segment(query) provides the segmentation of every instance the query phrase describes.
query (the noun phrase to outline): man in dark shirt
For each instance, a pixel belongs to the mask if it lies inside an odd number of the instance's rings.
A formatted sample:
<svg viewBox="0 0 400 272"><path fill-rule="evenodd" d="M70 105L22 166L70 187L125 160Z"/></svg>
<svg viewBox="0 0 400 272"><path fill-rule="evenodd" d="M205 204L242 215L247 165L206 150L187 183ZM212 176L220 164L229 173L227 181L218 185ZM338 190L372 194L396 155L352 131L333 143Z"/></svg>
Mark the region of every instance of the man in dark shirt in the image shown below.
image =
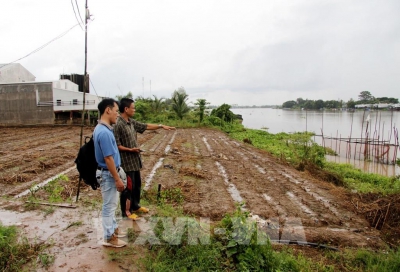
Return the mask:
<svg viewBox="0 0 400 272"><path fill-rule="evenodd" d="M149 124L142 123L132 119L135 112L135 108L134 101L129 98L122 98L119 105L120 115L114 128L114 134L121 157L121 165L132 181L132 191L130 192L124 191L121 195L121 208L123 216L126 216L134 220L138 218L133 212L148 212L148 209L140 206L141 183L140 170L142 167L142 162L140 154L140 149L137 142L136 132L142 133L146 130L155 130L161 128L168 130L174 129L176 128L163 125ZM130 205L129 209L125 208Z"/></svg>

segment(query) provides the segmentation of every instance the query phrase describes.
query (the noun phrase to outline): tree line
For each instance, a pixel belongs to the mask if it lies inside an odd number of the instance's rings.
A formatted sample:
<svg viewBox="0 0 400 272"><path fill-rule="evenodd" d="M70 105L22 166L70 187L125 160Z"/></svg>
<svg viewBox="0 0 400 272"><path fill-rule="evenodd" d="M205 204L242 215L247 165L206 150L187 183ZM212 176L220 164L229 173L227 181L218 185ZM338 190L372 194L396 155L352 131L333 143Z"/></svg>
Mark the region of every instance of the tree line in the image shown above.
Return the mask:
<svg viewBox="0 0 400 272"><path fill-rule="evenodd" d="M399 102L398 98L380 97L375 97L368 91L362 91L358 96L358 100L356 101L351 98L349 101L345 102L342 100L327 100L325 101L320 99L318 100L305 100L301 98L297 98L296 101L292 100L287 101L282 104L282 108L303 109L310 109L314 110L325 109L353 108L358 104L376 104L381 103L394 104L398 104Z"/></svg>
<svg viewBox="0 0 400 272"><path fill-rule="evenodd" d="M135 102L135 110L136 108L134 119L144 122L159 123L167 122L170 124L182 125L187 126L191 124L195 125L218 126L224 130L231 129L235 126L241 126L237 121L237 116L230 110L231 106L227 104L223 104L216 108L212 109L211 113L207 114L207 108L210 103L205 99L199 99L194 103L188 102L189 96L185 91L184 87L180 87L172 93L171 98L159 98L155 95L151 98L145 98L141 96L134 98L131 92L129 92L125 95L118 95L115 97L118 101L125 97L132 98Z"/></svg>

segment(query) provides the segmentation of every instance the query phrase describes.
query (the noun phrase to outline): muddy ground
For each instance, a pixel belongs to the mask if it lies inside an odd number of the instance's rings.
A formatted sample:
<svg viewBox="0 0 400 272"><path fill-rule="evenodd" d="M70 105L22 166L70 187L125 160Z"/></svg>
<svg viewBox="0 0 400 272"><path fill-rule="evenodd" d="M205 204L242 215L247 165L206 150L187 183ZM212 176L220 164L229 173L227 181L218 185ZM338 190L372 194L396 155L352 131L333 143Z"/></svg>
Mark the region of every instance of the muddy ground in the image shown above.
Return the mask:
<svg viewBox="0 0 400 272"><path fill-rule="evenodd" d="M174 188L181 188L184 198L183 208L185 212L198 218L208 218L213 222L220 220L226 213L234 211L237 202L245 202L244 207L259 224L260 228L267 232L273 240L292 240L329 245L336 248L353 247L381 248L385 246L380 231L370 226L364 215L357 213L355 198L344 189L322 180L313 177L305 172L300 172L248 144L232 140L224 133L209 129L179 129L175 131L148 131L137 136L142 149L146 150L142 154L144 165L142 172L143 188L154 190L160 183L163 189ZM54 212L46 214L46 210L30 211L25 201L29 200L29 188L64 171L69 180L65 185L63 193L75 200L78 175L74 167L74 161L79 147L80 127L61 126L47 127L0 127L0 193L3 197L0 204L0 219L3 224L17 224L28 237L46 241L51 240L53 245L50 250L56 257L49 271L110 271L127 269L123 265L108 261L107 250L100 245L101 233L97 231L100 212L99 204L100 192L83 185L80 195L80 201L72 204L77 208L56 207ZM94 128L84 128L84 135L90 136ZM24 196L20 196L24 192L28 193Z"/></svg>

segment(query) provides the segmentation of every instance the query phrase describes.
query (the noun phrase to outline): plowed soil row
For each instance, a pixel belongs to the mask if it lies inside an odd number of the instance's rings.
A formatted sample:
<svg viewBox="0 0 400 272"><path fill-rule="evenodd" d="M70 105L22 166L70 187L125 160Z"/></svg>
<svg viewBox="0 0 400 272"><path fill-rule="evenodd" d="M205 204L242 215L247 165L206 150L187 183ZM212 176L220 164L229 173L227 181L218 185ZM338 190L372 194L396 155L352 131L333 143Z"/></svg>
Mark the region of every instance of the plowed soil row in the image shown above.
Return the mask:
<svg viewBox="0 0 400 272"><path fill-rule="evenodd" d="M165 188L180 188L184 196L184 209L186 213L199 217L206 217L212 220L220 220L226 213L234 210L237 202L245 202L244 208L248 210L266 232L276 234L276 239L295 239L310 242L324 243L336 246L361 246L378 247L382 245L379 232L371 228L365 219L351 211L348 206L349 200L343 189L316 179L281 163L267 153L256 149L249 145L231 139L221 132L209 129L179 129L175 131L147 131L143 134L138 134L138 141L144 151L142 155L144 167L141 173L143 182L153 188L160 184ZM38 128L1 128L2 142L0 149L0 195L15 195L30 187L34 183L42 181L74 165L73 161L79 148L80 127L42 127ZM92 134L93 128L85 128L84 135L88 136ZM76 176L76 169L69 175Z"/></svg>

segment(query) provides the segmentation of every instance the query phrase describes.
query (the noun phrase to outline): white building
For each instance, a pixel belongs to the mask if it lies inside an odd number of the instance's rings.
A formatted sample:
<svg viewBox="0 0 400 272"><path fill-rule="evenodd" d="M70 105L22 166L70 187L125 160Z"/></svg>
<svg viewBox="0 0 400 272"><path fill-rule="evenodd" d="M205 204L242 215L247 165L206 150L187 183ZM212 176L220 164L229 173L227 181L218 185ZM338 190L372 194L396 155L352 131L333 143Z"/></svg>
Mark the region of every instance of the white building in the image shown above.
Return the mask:
<svg viewBox="0 0 400 272"><path fill-rule="evenodd" d="M35 81L35 76L31 73L19 63L13 63L11 64L0 64L0 83L22 82L26 82Z"/></svg>
<svg viewBox="0 0 400 272"><path fill-rule="evenodd" d="M66 79L49 81L35 81L35 77L20 64L12 64L0 68L2 75L0 83L0 124L43 124L66 123L82 123L83 92L79 92L78 85ZM89 112L85 117L90 123L90 115L95 116L91 112L98 112L97 105L103 98L96 95L85 93L85 111Z"/></svg>

